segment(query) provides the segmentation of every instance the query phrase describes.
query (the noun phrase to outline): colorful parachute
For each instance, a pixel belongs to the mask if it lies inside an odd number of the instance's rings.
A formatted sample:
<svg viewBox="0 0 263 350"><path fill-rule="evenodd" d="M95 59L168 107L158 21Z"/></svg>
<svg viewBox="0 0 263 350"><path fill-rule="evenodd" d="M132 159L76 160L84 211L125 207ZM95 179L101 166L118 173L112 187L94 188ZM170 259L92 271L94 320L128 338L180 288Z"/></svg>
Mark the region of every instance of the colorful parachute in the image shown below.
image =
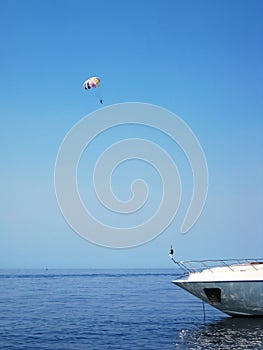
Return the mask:
<svg viewBox="0 0 263 350"><path fill-rule="evenodd" d="M87 90L92 88L96 88L99 87L100 81L101 80L97 77L92 77L88 79L84 82L84 84L83 85L86 91Z"/></svg>

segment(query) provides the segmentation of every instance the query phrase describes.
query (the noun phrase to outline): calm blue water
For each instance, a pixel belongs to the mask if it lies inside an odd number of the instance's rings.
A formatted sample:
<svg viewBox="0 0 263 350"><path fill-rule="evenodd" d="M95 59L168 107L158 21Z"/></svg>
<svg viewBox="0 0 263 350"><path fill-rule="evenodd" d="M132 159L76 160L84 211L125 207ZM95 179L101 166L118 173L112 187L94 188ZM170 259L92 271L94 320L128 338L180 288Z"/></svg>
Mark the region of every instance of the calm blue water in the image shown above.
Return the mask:
<svg viewBox="0 0 263 350"><path fill-rule="evenodd" d="M160 349L236 349L263 349L263 319L232 319L206 305L206 318L204 322L203 306L200 301L172 284L171 280L175 277L173 270L43 270L7 271L1 270L0 278L0 349L50 350L115 349L147 349L151 350Z"/></svg>

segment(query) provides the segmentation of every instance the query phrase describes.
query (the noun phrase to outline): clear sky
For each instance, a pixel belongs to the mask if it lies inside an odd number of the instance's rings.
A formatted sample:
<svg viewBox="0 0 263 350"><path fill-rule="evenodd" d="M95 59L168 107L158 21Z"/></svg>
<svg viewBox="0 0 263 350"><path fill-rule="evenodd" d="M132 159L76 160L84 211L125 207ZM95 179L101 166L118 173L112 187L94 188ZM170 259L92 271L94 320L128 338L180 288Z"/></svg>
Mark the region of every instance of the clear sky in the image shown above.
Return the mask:
<svg viewBox="0 0 263 350"><path fill-rule="evenodd" d="M87 1L49 0L45 1L25 0L1 1L0 25L1 51L0 60L1 176L0 247L0 267L74 268L135 267L172 267L168 254L170 243L174 245L176 259L230 258L263 257L263 164L262 160L263 136L263 3L259 0L157 0L127 1L121 0ZM97 139L83 158L85 171L90 169L89 158L95 162L101 145L109 146L110 141L130 137L153 137L176 161L183 183L182 207L169 227L155 239L141 246L128 249L110 249L93 244L79 237L66 223L57 204L54 187L54 166L60 144L71 127L85 116L101 107L97 101L82 88L83 81L93 75L101 77L101 87L98 91L103 98L105 106L122 102L145 102L161 106L180 116L195 133L205 152L209 173L209 191L204 211L195 225L186 235L180 235L179 229L191 191L191 174L176 145L146 128L138 127L114 130L112 135L105 135L105 140ZM114 188L122 196L132 180L137 164L130 168L124 164ZM143 164L141 169L154 190L151 199L159 201L158 176ZM84 196L88 186L81 180ZM86 201L91 208L95 206L87 196Z"/></svg>

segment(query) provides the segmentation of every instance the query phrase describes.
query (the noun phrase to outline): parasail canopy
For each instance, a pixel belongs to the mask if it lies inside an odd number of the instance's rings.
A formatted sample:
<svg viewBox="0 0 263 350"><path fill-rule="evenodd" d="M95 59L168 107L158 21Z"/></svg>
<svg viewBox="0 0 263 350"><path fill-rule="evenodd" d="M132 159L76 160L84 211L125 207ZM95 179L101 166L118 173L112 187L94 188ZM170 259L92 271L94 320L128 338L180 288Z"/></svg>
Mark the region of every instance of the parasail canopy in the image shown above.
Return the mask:
<svg viewBox="0 0 263 350"><path fill-rule="evenodd" d="M85 89L86 90L93 88L95 88L99 87L100 81L101 80L97 77L90 77L90 78L86 80L83 84L83 86Z"/></svg>

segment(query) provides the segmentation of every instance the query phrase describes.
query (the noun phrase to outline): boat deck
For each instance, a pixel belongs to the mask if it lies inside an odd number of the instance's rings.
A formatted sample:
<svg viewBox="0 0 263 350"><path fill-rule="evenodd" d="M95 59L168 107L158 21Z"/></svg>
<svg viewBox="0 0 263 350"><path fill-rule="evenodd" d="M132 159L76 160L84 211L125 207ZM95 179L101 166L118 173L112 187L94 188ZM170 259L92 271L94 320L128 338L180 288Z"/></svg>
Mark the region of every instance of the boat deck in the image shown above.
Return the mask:
<svg viewBox="0 0 263 350"><path fill-rule="evenodd" d="M226 272L232 272L253 271L263 271L263 259L238 259L216 260L202 260L180 261L175 261L173 257L172 258L173 262L175 263L181 272L185 275L196 273L216 273L220 269L221 272L225 271Z"/></svg>

